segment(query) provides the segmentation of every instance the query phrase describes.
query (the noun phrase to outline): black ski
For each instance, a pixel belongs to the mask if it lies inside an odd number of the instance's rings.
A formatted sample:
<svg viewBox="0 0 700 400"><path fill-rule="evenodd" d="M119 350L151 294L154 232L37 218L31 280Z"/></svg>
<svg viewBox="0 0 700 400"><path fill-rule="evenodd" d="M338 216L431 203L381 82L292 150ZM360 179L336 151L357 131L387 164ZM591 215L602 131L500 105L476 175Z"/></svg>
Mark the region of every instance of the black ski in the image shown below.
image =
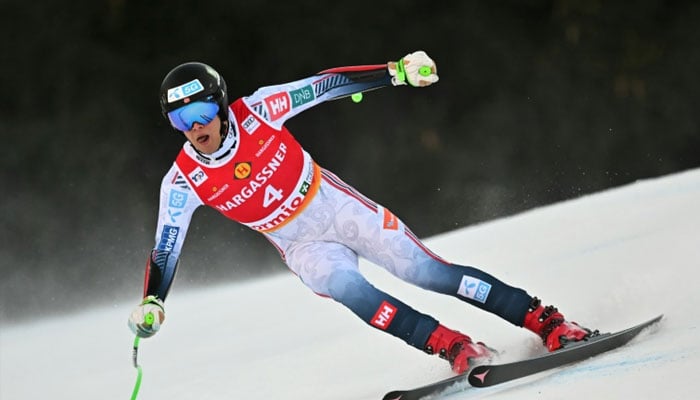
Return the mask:
<svg viewBox="0 0 700 400"><path fill-rule="evenodd" d="M410 390L400 390L389 392L384 396L382 400L418 400L426 396L439 394L457 383L467 382L474 387L485 387L495 385L528 376L544 371L580 361L625 345L635 337L644 329L662 320L663 314L648 321L618 332L600 334L583 341L574 343L560 350L540 356L511 363L491 365L479 365L466 373Z"/></svg>

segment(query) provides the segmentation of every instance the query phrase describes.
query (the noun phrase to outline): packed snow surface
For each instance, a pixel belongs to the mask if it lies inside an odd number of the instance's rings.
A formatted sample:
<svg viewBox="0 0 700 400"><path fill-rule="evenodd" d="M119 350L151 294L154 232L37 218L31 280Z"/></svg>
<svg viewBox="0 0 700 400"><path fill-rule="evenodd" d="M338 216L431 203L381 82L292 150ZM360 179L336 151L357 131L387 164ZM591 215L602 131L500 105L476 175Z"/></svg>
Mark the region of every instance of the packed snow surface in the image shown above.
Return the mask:
<svg viewBox="0 0 700 400"><path fill-rule="evenodd" d="M601 331L616 331L663 313L664 320L625 347L587 361L487 389L468 389L443 396L450 400L483 398L504 399L688 399L697 397L695 378L700 367L700 169L640 182L427 239L429 247L448 260L476 266L557 306L568 318ZM140 342L139 357L144 376L138 399L335 399L380 399L388 390L414 387L452 375L448 365L368 326L334 301L314 295L291 272L247 283L224 284L204 290L173 289L167 301L167 320L157 336ZM0 335L0 399L129 399L137 374L130 360L133 337L125 323L134 303L119 303L107 308L91 309L82 313L3 326ZM538 337L452 298L413 288L367 262L361 267L372 283L454 328L501 351L498 361L511 361L543 352Z"/></svg>

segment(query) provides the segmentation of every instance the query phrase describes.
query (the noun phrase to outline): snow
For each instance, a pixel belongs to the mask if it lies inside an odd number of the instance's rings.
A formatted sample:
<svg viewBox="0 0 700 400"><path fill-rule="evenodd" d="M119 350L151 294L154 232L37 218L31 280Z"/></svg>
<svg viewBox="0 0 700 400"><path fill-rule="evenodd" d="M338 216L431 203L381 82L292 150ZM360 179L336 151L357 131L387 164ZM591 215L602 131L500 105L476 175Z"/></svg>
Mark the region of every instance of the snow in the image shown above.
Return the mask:
<svg viewBox="0 0 700 400"><path fill-rule="evenodd" d="M647 398L680 399L696 398L692 379L700 365L698 321L700 301L700 169L637 183L434 237L425 242L448 260L478 266L560 308L569 318L602 331L619 330L664 312L665 320L624 348L575 365L487 389L470 389L448 395L445 399L536 399ZM338 304L310 293L291 273L245 283L224 284L204 290L173 290L167 302L167 320L157 337L141 341L139 360L144 372L139 399L379 399L390 389L409 388L452 375L446 362L409 347L393 337L370 328ZM137 374L131 363L132 336L125 324L133 303L113 305L83 313L2 327L0 338L0 399L125 399L130 397ZM508 361L543 352L538 339L529 333L452 298L410 287L370 264L362 264L362 270L377 285L444 323L502 351L499 361Z"/></svg>

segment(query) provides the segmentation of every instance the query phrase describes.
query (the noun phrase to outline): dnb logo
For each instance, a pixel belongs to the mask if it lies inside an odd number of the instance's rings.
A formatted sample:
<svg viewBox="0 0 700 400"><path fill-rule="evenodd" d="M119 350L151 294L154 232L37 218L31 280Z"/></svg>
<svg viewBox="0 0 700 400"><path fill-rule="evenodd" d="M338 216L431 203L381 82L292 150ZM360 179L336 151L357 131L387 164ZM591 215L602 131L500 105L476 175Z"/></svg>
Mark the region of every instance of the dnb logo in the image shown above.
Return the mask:
<svg viewBox="0 0 700 400"><path fill-rule="evenodd" d="M485 303L492 287L493 286L476 278L464 275L457 293L462 296L479 302L481 303Z"/></svg>
<svg viewBox="0 0 700 400"><path fill-rule="evenodd" d="M397 312L397 308L393 305L386 301L383 301L374 316L372 317L371 324L377 328L383 330L387 329L394 318Z"/></svg>
<svg viewBox="0 0 700 400"><path fill-rule="evenodd" d="M238 162L240 163L235 163L234 170L234 175L235 179L245 179L249 177L251 173L252 168L251 167L251 163L249 162Z"/></svg>
<svg viewBox="0 0 700 400"><path fill-rule="evenodd" d="M307 103L315 99L313 88L310 84L306 86L299 89L290 91L289 93L291 97L292 101L292 107L295 108L299 106Z"/></svg>

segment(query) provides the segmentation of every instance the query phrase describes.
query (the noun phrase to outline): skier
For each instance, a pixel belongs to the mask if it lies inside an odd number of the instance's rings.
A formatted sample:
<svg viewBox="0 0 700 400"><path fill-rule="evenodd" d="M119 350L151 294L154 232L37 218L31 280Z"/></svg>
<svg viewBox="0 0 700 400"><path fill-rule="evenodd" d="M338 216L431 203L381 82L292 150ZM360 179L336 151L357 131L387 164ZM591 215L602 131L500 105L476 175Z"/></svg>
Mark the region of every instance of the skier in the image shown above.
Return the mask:
<svg viewBox="0 0 700 400"><path fill-rule="evenodd" d="M438 81L436 64L424 51L416 51L397 61L383 64L333 68L294 82L260 88L250 96L240 98L229 104L225 80L212 67L195 61L179 65L165 76L160 89L160 103L163 116L188 139L162 181L155 245L147 261L143 299L130 316L128 326L142 339L154 335L164 321L164 303L174 278L179 256L193 212L200 205L210 206L229 218L262 233L278 250L288 267L313 291L343 304L369 325L386 332L421 350L448 360L454 373L466 372L471 362L490 358L493 353L487 346L441 324L436 320L371 285L358 270L358 257L363 257L387 270L398 278L428 290L448 295L497 315L516 326L523 327L539 335L550 352L570 341L582 340L590 335L591 331L565 319L554 307L546 306L522 289L510 286L478 268L450 263L433 253L389 210L364 196L331 172L319 166L294 138L284 125L285 121L301 112L324 102L387 86L409 85L415 87L428 86Z"/></svg>

